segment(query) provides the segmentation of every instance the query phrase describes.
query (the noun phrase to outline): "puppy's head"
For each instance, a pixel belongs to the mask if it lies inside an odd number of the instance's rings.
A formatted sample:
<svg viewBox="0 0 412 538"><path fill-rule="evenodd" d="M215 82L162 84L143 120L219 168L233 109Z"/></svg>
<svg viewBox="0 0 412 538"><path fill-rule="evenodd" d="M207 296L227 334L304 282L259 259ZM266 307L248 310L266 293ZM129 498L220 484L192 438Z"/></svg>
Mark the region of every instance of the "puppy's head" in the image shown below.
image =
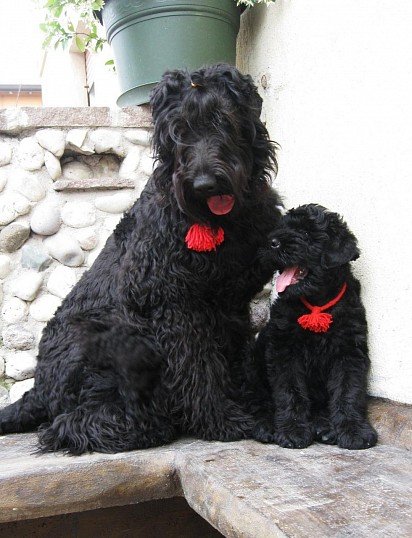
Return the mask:
<svg viewBox="0 0 412 538"><path fill-rule="evenodd" d="M331 212L319 205L313 204L307 204L291 210L283 217L279 227L270 236L270 248L273 261L280 273L276 281L276 289L278 293L298 296L312 294L325 287L325 283L331 283L339 270L350 262L358 258L360 254L355 236L351 233L343 219L336 213Z"/></svg>

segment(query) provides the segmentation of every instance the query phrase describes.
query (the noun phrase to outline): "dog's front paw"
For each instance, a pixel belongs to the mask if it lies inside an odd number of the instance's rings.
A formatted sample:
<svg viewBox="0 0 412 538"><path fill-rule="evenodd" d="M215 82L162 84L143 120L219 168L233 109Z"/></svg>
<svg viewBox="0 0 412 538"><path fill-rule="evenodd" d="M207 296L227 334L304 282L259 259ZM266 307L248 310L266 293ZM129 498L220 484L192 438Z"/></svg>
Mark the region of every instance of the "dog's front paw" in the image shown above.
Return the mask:
<svg viewBox="0 0 412 538"><path fill-rule="evenodd" d="M278 427L273 435L273 442L284 448L300 449L305 448L313 443L314 437L311 427L307 424Z"/></svg>
<svg viewBox="0 0 412 538"><path fill-rule="evenodd" d="M337 443L339 447L352 450L359 450L373 447L377 442L377 433L373 427L367 422L348 421L336 427L337 433Z"/></svg>
<svg viewBox="0 0 412 538"><path fill-rule="evenodd" d="M275 443L274 435L275 435L274 427L272 427L268 424L260 423L253 428L252 437L256 440L263 443Z"/></svg>
<svg viewBox="0 0 412 538"><path fill-rule="evenodd" d="M332 424L328 419L323 417L318 417L313 422L313 428L315 440L321 443L328 444L337 444L337 439L336 432Z"/></svg>

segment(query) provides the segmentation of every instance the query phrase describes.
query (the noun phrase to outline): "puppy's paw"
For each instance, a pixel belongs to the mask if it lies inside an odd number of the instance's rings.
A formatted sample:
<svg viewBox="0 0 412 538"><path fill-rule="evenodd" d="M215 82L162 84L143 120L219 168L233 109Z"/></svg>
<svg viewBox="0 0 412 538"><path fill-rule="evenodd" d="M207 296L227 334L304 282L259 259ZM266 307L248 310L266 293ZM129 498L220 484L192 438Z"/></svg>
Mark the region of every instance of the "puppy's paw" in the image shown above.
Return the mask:
<svg viewBox="0 0 412 538"><path fill-rule="evenodd" d="M273 438L273 442L284 448L300 449L305 448L313 443L314 437L311 427L307 424L301 424L299 425L290 426L290 425L278 428L274 433Z"/></svg>
<svg viewBox="0 0 412 538"><path fill-rule="evenodd" d="M321 443L328 444L337 444L337 439L336 432L331 423L328 419L323 417L318 417L313 422L313 429L315 440Z"/></svg>
<svg viewBox="0 0 412 538"><path fill-rule="evenodd" d="M373 447L377 442L377 433L371 425L367 422L348 421L336 428L337 432L337 443L339 447L352 450L359 450Z"/></svg>
<svg viewBox="0 0 412 538"><path fill-rule="evenodd" d="M275 443L275 437L274 427L272 427L268 424L262 424L262 423L255 426L252 433L253 438L258 441L262 443Z"/></svg>

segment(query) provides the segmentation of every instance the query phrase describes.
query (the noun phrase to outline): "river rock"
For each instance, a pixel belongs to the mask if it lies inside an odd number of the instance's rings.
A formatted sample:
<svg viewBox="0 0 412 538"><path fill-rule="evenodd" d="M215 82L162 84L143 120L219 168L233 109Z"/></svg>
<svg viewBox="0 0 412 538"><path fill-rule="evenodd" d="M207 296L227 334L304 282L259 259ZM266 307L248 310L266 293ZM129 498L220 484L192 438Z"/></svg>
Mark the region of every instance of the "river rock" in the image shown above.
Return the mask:
<svg viewBox="0 0 412 538"><path fill-rule="evenodd" d="M3 304L1 313L3 320L7 323L16 323L22 321L25 317L27 313L27 307L26 303L22 300L16 297L12 297Z"/></svg>
<svg viewBox="0 0 412 538"><path fill-rule="evenodd" d="M30 226L33 231L38 234L47 236L55 234L59 230L61 223L61 217L59 208L46 202L45 202L35 207L32 213L30 221Z"/></svg>
<svg viewBox="0 0 412 538"><path fill-rule="evenodd" d="M62 169L62 173L64 177L68 180L73 181L83 181L89 179L93 177L93 172L91 168L86 164L82 162L78 161L71 161L63 165Z"/></svg>
<svg viewBox="0 0 412 538"><path fill-rule="evenodd" d="M35 339L34 335L29 331L20 326L15 324L16 325L11 325L5 328L2 333L4 346L8 349L25 350L31 349L34 345Z"/></svg>
<svg viewBox="0 0 412 538"><path fill-rule="evenodd" d="M50 320L61 303L61 299L53 295L47 294L36 299L30 306L29 312L32 317L37 321L46 322Z"/></svg>
<svg viewBox="0 0 412 538"><path fill-rule="evenodd" d="M13 188L22 195L29 200L33 202L36 202L44 198L46 194L45 188L39 179L33 174L29 172L21 170L16 170L13 174Z"/></svg>
<svg viewBox="0 0 412 538"><path fill-rule="evenodd" d="M90 133L89 137L90 141L93 145L96 153L113 153L120 157L124 157L126 153L123 143L121 133L112 130L102 129L97 129Z"/></svg>
<svg viewBox="0 0 412 538"><path fill-rule="evenodd" d="M150 176L152 175L154 162L153 158L146 154L143 154L141 158L140 165L140 169L145 175Z"/></svg>
<svg viewBox="0 0 412 538"><path fill-rule="evenodd" d="M8 224L14 220L19 216L26 214L30 211L30 203L26 197L21 194L13 191L6 194L1 198L0 203L0 227Z"/></svg>
<svg viewBox="0 0 412 538"><path fill-rule="evenodd" d="M96 208L102 211L112 213L122 213L128 209L132 206L134 201L134 197L128 192L120 192L109 196L101 197L96 198L95 203Z"/></svg>
<svg viewBox="0 0 412 538"><path fill-rule="evenodd" d="M52 262L52 258L41 248L37 246L31 245L24 245L21 250L22 253L21 258L21 264L23 268L33 269L37 271L44 271Z"/></svg>
<svg viewBox="0 0 412 538"><path fill-rule="evenodd" d="M10 145L6 142L1 142L0 145L0 167L9 164L11 160L12 156L12 149Z"/></svg>
<svg viewBox="0 0 412 538"><path fill-rule="evenodd" d="M95 228L85 228L74 231L75 237L79 243L81 248L86 251L93 250L97 245L98 241L98 237L94 229Z"/></svg>
<svg viewBox="0 0 412 538"><path fill-rule="evenodd" d="M1 385L0 386L0 409L2 409L7 406L11 403L10 400L9 393L7 389Z"/></svg>
<svg viewBox="0 0 412 538"><path fill-rule="evenodd" d="M2 229L0 235L0 252L13 252L20 248L28 238L30 233L30 228L28 225L21 223L13 223Z"/></svg>
<svg viewBox="0 0 412 538"><path fill-rule="evenodd" d="M58 297L63 299L72 289L76 283L76 276L74 270L68 267L62 266L57 266L52 272L49 277L47 284L47 288L49 292Z"/></svg>
<svg viewBox="0 0 412 538"><path fill-rule="evenodd" d="M76 228L80 228L89 226L95 224L96 216L95 209L91 203L87 202L79 202L67 202L63 207L61 213L62 221L67 225Z"/></svg>
<svg viewBox="0 0 412 538"><path fill-rule="evenodd" d="M59 233L45 240L44 243L50 255L65 265L71 267L81 266L84 261L84 254L77 241L65 232L59 232Z"/></svg>
<svg viewBox="0 0 412 538"><path fill-rule="evenodd" d="M43 166L44 162L44 150L33 137L28 137L20 141L18 152L18 159L21 167L26 170L30 171L39 170Z"/></svg>
<svg viewBox="0 0 412 538"><path fill-rule="evenodd" d="M48 151L45 151L45 166L50 176L53 181L57 179L62 175L62 171L60 161L57 157Z"/></svg>
<svg viewBox="0 0 412 538"><path fill-rule="evenodd" d="M34 378L30 378L23 381L16 382L11 388L9 393L10 403L13 403L18 400L27 392L34 386Z"/></svg>
<svg viewBox="0 0 412 538"><path fill-rule="evenodd" d="M119 174L120 178L134 180L138 179L138 169L140 161L141 152L140 148L136 147L132 147L129 151L127 155L122 162L119 170Z"/></svg>
<svg viewBox="0 0 412 538"><path fill-rule="evenodd" d="M135 144L142 146L150 146L151 132L143 129L128 129L123 134L126 139Z"/></svg>
<svg viewBox="0 0 412 538"><path fill-rule="evenodd" d="M21 352L11 353L6 356L6 376L19 381L33 377L37 362L36 358L32 354L27 351L19 351Z"/></svg>
<svg viewBox="0 0 412 538"><path fill-rule="evenodd" d="M39 144L46 150L47 150L57 157L61 157L63 155L65 148L65 134L63 131L56 129L43 129L36 132L36 139Z"/></svg>
<svg viewBox="0 0 412 538"><path fill-rule="evenodd" d="M14 296L25 301L32 301L36 296L41 286L43 280L43 276L37 272L32 271L24 273L14 280L11 284L11 291Z"/></svg>
<svg viewBox="0 0 412 538"><path fill-rule="evenodd" d="M66 136L66 144L71 146L76 149L80 149L85 140L88 133L88 129L78 128L77 129L73 129L69 130Z"/></svg>
<svg viewBox="0 0 412 538"><path fill-rule="evenodd" d="M11 268L11 262L9 257L5 255L1 254L0 255L0 279L2 279L6 277L10 272Z"/></svg>

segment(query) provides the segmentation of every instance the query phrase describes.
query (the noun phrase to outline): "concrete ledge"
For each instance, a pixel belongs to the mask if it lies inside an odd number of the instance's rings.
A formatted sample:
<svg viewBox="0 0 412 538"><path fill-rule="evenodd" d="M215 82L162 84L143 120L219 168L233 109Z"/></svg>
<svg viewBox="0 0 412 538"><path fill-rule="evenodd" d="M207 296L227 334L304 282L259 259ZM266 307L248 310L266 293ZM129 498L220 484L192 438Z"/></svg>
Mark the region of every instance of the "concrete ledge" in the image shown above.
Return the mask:
<svg viewBox="0 0 412 538"><path fill-rule="evenodd" d="M352 451L316 444L304 450L287 450L274 445L264 445L251 441L225 443L184 440L159 448L112 455L96 454L72 457L60 454L35 455L36 434L4 436L0 438L0 523L137 503L157 499L183 496L194 510L226 536L252 538L326 536L353 536L362 537L407 536L412 534L412 492L410 480L412 457L407 449L384 444L365 451ZM379 416L393 404L380 401L376 408ZM404 418L411 419L411 408L402 405ZM378 426L382 442L392 438Z"/></svg>
<svg viewBox="0 0 412 538"><path fill-rule="evenodd" d="M0 133L4 133L16 135L26 130L36 129L50 127L68 127L72 128L81 127L124 127L126 128L137 127L147 128L152 126L150 110L148 106L135 106L137 107L119 108L95 107L28 107L0 109Z"/></svg>

